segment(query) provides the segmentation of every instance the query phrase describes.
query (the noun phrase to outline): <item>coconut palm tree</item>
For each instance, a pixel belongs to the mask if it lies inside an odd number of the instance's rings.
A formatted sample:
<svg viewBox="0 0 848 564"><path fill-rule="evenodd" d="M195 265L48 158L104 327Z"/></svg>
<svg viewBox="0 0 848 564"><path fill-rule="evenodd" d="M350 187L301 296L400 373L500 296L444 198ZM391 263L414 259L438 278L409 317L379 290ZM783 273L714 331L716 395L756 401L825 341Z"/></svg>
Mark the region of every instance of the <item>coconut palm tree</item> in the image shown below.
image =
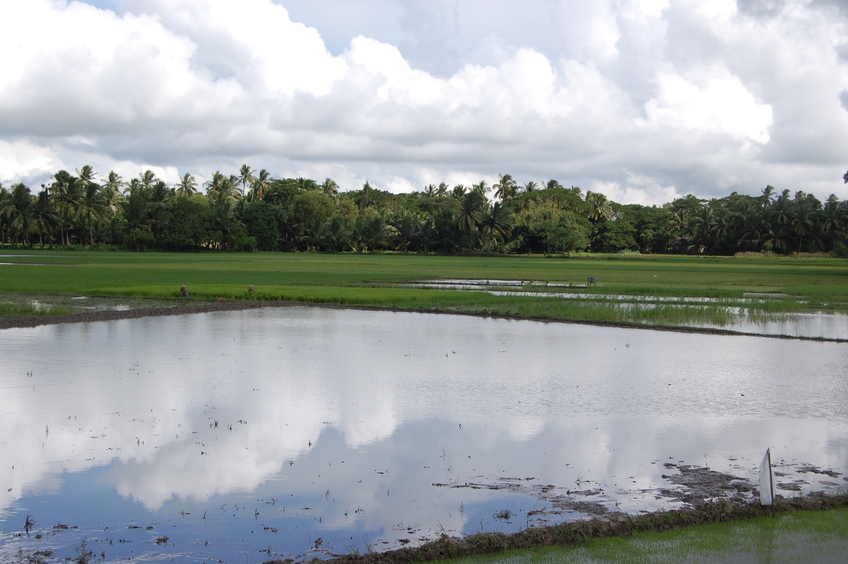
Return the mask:
<svg viewBox="0 0 848 564"><path fill-rule="evenodd" d="M240 169L238 177L238 181L242 186L242 196L244 197L246 194L245 190L247 185L253 183L254 179L254 172L248 164L243 164Z"/></svg>
<svg viewBox="0 0 848 564"><path fill-rule="evenodd" d="M585 200L589 207L588 217L591 222L596 223L603 219L607 220L611 218L614 212L606 196L602 193L587 191Z"/></svg>
<svg viewBox="0 0 848 564"><path fill-rule="evenodd" d="M351 238L353 232L348 223L344 218L339 215L333 215L326 223L322 233L322 243L330 252L340 252L349 247Z"/></svg>
<svg viewBox="0 0 848 564"><path fill-rule="evenodd" d="M207 195L211 195L212 192L216 192L220 191L222 185L226 177L219 171L215 171L211 179L207 180L204 184L206 191Z"/></svg>
<svg viewBox="0 0 848 564"><path fill-rule="evenodd" d="M368 206L371 205L373 197L373 190L368 180L366 180L362 187L361 195L359 205L361 214L364 214Z"/></svg>
<svg viewBox="0 0 848 564"><path fill-rule="evenodd" d="M32 230L38 235L40 247L44 248L44 237L46 236L52 245L52 234L55 228L60 225L60 219L50 199L49 190L45 188L40 192L34 201L31 208L32 212Z"/></svg>
<svg viewBox="0 0 848 564"><path fill-rule="evenodd" d="M486 193L492 189L487 185L486 180L482 180L478 183L472 185L472 191L476 191L485 196Z"/></svg>
<svg viewBox="0 0 848 564"><path fill-rule="evenodd" d="M394 229L395 249L404 252L408 251L410 246L418 238L420 231L420 219L406 209L402 209L399 213L394 214L389 223L391 224Z"/></svg>
<svg viewBox="0 0 848 564"><path fill-rule="evenodd" d="M798 252L802 252L803 243L805 237L809 237L814 234L815 223L813 216L814 211L813 206L807 196L803 191L798 191L795 196L795 204L790 223L793 232L799 237ZM814 240L807 242L814 244L810 246L817 247Z"/></svg>
<svg viewBox="0 0 848 564"><path fill-rule="evenodd" d="M197 190L197 182L194 176L190 173L186 173L180 177L180 181L174 186L175 195L180 198L188 198L195 194Z"/></svg>
<svg viewBox="0 0 848 564"><path fill-rule="evenodd" d="M5 218L1 212L0 215L0 245L6 245L6 238L8 230L8 222ZM5 204L5 202L11 198L9 191L0 183L0 209L2 209Z"/></svg>
<svg viewBox="0 0 848 564"><path fill-rule="evenodd" d="M29 190L22 182L11 185L10 196L2 201L2 207L0 207L0 213L6 221L16 244L22 241L24 245L29 246L29 234L31 229L33 200Z"/></svg>
<svg viewBox="0 0 848 564"><path fill-rule="evenodd" d="M143 188L148 189L156 182L156 175L149 169L140 174L139 180Z"/></svg>
<svg viewBox="0 0 848 564"><path fill-rule="evenodd" d="M482 223L486 207L486 200L484 195L480 191L472 190L462 200L460 209L455 221L458 228L461 232L465 233L468 239L468 250L472 249L474 236Z"/></svg>
<svg viewBox="0 0 848 564"><path fill-rule="evenodd" d="M822 231L826 233L833 233L839 231L841 228L841 208L839 199L835 194L831 194L824 204L824 213L822 225Z"/></svg>
<svg viewBox="0 0 848 564"><path fill-rule="evenodd" d="M494 196L502 201L506 201L516 196L518 192L518 184L515 182L510 174L500 174L500 181L494 185L495 193L494 191Z"/></svg>
<svg viewBox="0 0 848 564"><path fill-rule="evenodd" d="M89 234L89 243L90 247L94 247L93 232L93 221L102 217L107 213L108 207L104 199L100 186L94 182L86 181L84 182L80 179L82 186L80 192L80 198L78 206L78 213L86 217Z"/></svg>
<svg viewBox="0 0 848 564"><path fill-rule="evenodd" d="M308 178L300 177L295 180L296 185L300 190L307 191L314 191L319 189L318 183L314 180Z"/></svg>
<svg viewBox="0 0 848 564"><path fill-rule="evenodd" d="M326 178L320 185L320 189L324 194L329 196L334 197L338 196L339 192L339 186L334 180L330 178Z"/></svg>
<svg viewBox="0 0 848 564"><path fill-rule="evenodd" d="M373 215L372 217L358 216L354 229L354 237L360 249L367 252L376 250L387 245L391 231L383 218L379 215Z"/></svg>
<svg viewBox="0 0 848 564"><path fill-rule="evenodd" d="M109 215L114 217L118 210L123 200L123 190L126 185L122 180L120 175L113 171L110 171L107 177L106 182L102 185L103 199L109 210Z"/></svg>
<svg viewBox="0 0 848 564"><path fill-rule="evenodd" d="M509 210L504 206L502 202L496 202L491 207L484 215L481 222L482 231L487 235L487 247L489 246L499 238L505 239L511 235L512 223Z"/></svg>
<svg viewBox="0 0 848 564"><path fill-rule="evenodd" d="M212 179L205 184L207 187L207 194L212 200L217 201L229 200L234 202L239 199L241 195L236 187L239 178L232 176L227 177L216 171Z"/></svg>
<svg viewBox="0 0 848 564"><path fill-rule="evenodd" d="M70 230L76 220L78 213L79 203L82 198L80 187L75 178L65 171L61 170L54 175L54 181L51 186L51 190L56 209L61 221L61 238L63 246L70 246Z"/></svg>
<svg viewBox="0 0 848 564"><path fill-rule="evenodd" d="M126 187L126 183L122 179L120 175L114 171L110 171L105 182L103 183L102 187L106 190L110 190L116 193L122 193L124 188Z"/></svg>
<svg viewBox="0 0 848 564"><path fill-rule="evenodd" d="M462 184L456 184L453 188L451 192L451 196L458 200L462 200L466 196L468 189Z"/></svg>
<svg viewBox="0 0 848 564"><path fill-rule="evenodd" d="M255 201L264 199L265 193L270 186L272 180L270 174L267 170L262 169L257 176L254 177L251 184L251 188L248 199Z"/></svg>
<svg viewBox="0 0 848 564"><path fill-rule="evenodd" d="M425 187L423 191L424 195L428 198L433 198L437 197L438 193L438 188L434 184L430 184Z"/></svg>

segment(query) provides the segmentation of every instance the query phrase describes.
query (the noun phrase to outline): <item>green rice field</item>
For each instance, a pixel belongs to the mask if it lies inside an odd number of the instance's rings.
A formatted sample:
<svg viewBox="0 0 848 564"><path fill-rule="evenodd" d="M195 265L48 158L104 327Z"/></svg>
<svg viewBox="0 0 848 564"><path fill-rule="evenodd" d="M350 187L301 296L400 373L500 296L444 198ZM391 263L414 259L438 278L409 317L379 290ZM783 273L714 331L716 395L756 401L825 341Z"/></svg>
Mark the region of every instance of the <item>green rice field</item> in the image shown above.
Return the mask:
<svg viewBox="0 0 848 564"><path fill-rule="evenodd" d="M17 295L110 297L165 300L181 299L180 286L185 284L190 293L189 301L240 300L290 300L299 302L384 307L410 310L449 311L543 319L557 319L670 326L700 320L721 324L728 307L743 307L751 315L772 315L800 311L848 311L848 260L828 258L647 256L629 255L573 257L509 256L437 256L393 254L245 253L136 253L120 252L3 250L0 264L1 316L21 315L20 304L9 305ZM458 291L417 287L410 282L442 279L523 281L522 290L533 289L533 294L498 296L479 291ZM543 295L566 292L589 294L595 299L563 300ZM626 309L619 305L641 298ZM598 283L586 286L590 276Z"/></svg>

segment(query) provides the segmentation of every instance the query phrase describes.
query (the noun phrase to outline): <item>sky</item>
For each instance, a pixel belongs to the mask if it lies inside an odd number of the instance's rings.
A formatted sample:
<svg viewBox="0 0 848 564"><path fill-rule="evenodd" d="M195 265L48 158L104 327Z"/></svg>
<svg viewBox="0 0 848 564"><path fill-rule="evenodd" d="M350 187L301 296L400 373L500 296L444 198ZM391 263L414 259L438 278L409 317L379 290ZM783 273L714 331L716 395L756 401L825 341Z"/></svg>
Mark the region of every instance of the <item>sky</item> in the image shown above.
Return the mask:
<svg viewBox="0 0 848 564"><path fill-rule="evenodd" d="M733 193L759 195L765 186L848 199L842 177L848 169L848 2L841 0L309 0L1 0L0 11L0 180L5 187L20 181L35 190L59 169L73 173L87 163L104 178L112 169L128 180L149 169L171 184L188 172L202 183L216 171L236 175L243 164L282 177L333 178L343 190L358 190L367 179L373 187L397 193L421 190L428 184L494 184L504 172L520 183L556 181L605 194L616 202L658 205L688 194L707 199Z"/></svg>

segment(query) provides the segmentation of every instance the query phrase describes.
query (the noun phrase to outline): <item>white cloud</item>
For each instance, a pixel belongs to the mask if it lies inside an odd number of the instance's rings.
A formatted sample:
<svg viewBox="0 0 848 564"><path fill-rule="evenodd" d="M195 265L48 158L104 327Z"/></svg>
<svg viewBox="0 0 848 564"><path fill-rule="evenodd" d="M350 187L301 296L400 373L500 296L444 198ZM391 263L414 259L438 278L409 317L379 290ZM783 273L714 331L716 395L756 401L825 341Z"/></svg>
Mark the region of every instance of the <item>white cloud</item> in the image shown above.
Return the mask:
<svg viewBox="0 0 848 564"><path fill-rule="evenodd" d="M683 130L689 134L710 133L726 134L736 139L753 141L762 144L768 142L772 116L771 107L760 102L751 95L737 77L730 75L723 69L696 69L695 74L708 77L702 87L676 74L661 74L658 78L658 91L657 98L646 103L646 111L650 125Z"/></svg>
<svg viewBox="0 0 848 564"><path fill-rule="evenodd" d="M0 181L43 182L53 165L74 169L87 163L104 172L111 168L173 170L199 174L231 170L246 162L280 176L335 177L343 189L358 189L366 178L392 191L510 172L520 181L556 178L568 185L627 187L620 197L659 204L675 190L713 198L733 190L752 192L787 179L822 198L833 192L848 198L840 179L846 165L841 147L848 146L848 114L840 98L848 89L844 52L846 26L827 3L790 0L765 13L729 0L705 3L692 0L635 0L618 3L542 0L519 7L508 1L435 0L425 3L384 0L374 3L286 0L116 0L117 13L79 2L35 0L0 5L0 51L5 54L0 84ZM636 188L632 175L656 180Z"/></svg>
<svg viewBox="0 0 848 564"><path fill-rule="evenodd" d="M5 176L4 180L12 182L22 181L29 178L52 174L61 166L61 162L49 148L35 145L26 141L20 141L8 142L0 139L0 170Z"/></svg>

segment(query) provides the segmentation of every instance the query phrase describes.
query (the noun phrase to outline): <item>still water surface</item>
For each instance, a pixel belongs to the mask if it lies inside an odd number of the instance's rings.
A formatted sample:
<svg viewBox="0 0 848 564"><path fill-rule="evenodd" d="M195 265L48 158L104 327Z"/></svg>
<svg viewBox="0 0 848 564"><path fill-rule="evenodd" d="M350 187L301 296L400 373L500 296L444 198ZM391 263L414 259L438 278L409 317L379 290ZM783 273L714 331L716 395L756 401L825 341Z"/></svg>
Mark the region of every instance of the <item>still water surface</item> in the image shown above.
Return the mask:
<svg viewBox="0 0 848 564"><path fill-rule="evenodd" d="M107 561L248 562L395 548L438 536L514 530L583 517L591 510L638 512L680 506L660 491L675 487L662 476L674 473L664 463L703 465L754 482L761 456L771 446L784 495L848 489L848 345L750 337L712 336L454 316L292 307L14 329L0 331L0 561L39 550L54 551L51 560L77 556L82 545Z"/></svg>

